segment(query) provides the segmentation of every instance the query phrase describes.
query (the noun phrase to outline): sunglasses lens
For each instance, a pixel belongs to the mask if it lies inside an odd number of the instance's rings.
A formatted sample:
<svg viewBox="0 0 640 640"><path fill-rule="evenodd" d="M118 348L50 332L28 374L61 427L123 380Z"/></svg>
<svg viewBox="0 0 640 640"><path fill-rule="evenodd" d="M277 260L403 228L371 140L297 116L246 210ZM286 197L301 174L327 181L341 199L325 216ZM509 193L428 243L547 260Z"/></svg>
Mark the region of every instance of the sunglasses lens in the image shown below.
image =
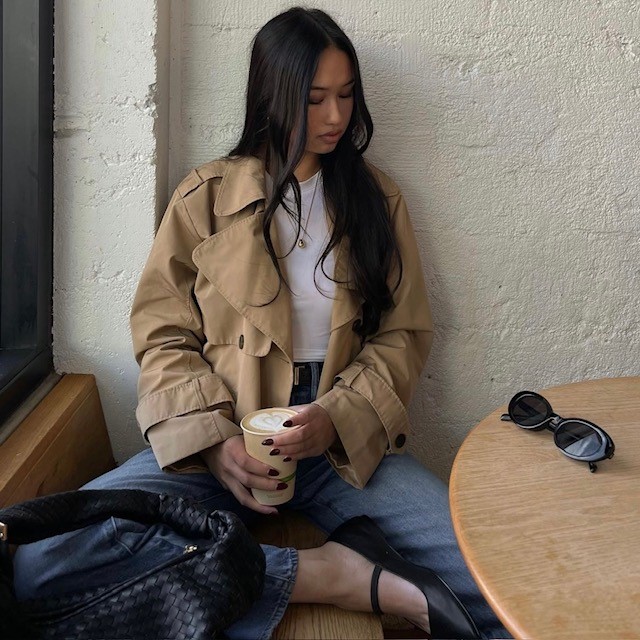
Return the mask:
<svg viewBox="0 0 640 640"><path fill-rule="evenodd" d="M537 426L549 417L550 409L549 405L542 397L535 395L524 395L516 400L509 409L512 419L518 424L525 426Z"/></svg>
<svg viewBox="0 0 640 640"><path fill-rule="evenodd" d="M575 421L568 421L564 422L555 432L555 439L557 446L567 453L573 456L588 458L604 450L602 438L598 432L588 425Z"/></svg>

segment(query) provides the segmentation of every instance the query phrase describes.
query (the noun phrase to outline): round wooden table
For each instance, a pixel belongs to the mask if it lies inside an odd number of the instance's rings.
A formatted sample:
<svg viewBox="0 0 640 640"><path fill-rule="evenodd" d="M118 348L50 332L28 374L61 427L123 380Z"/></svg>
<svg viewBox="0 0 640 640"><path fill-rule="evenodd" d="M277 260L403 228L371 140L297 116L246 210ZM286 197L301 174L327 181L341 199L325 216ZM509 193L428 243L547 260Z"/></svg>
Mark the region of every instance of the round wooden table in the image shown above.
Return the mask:
<svg viewBox="0 0 640 640"><path fill-rule="evenodd" d="M614 458L600 462L596 473L590 473L587 463L576 462L563 455L555 445L551 431L531 432L499 419L506 405L489 415L469 433L455 459L450 482L450 498L454 527L463 555L477 583L495 612L516 638L547 638L632 640L640 638L640 376L579 382L541 391L559 416L585 418L606 429L616 446Z"/></svg>

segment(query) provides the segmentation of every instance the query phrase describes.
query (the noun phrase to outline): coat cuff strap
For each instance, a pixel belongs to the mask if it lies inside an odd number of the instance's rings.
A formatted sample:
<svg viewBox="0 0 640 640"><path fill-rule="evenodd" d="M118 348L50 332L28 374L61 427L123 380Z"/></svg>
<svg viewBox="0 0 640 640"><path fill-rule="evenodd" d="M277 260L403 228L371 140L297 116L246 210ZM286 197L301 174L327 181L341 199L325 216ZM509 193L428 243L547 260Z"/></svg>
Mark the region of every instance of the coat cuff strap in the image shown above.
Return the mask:
<svg viewBox="0 0 640 640"><path fill-rule="evenodd" d="M233 402L232 396L225 385L217 374L211 373L177 385L148 394L141 399L136 410L136 416L141 429L147 439L147 431L150 427L170 418L181 416L196 411L204 411L219 404Z"/></svg>

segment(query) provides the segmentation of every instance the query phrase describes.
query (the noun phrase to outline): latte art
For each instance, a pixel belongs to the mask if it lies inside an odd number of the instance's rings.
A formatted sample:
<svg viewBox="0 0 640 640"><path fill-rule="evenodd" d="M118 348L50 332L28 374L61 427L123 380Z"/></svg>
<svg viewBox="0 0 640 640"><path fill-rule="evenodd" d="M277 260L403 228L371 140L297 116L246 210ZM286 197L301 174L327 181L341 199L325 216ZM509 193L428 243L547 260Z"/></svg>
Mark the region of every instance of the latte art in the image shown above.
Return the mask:
<svg viewBox="0 0 640 640"><path fill-rule="evenodd" d="M262 412L252 416L249 422L249 427L264 432L273 433L279 431L283 428L283 422L291 418L291 414L289 413L277 411L273 411L269 412Z"/></svg>

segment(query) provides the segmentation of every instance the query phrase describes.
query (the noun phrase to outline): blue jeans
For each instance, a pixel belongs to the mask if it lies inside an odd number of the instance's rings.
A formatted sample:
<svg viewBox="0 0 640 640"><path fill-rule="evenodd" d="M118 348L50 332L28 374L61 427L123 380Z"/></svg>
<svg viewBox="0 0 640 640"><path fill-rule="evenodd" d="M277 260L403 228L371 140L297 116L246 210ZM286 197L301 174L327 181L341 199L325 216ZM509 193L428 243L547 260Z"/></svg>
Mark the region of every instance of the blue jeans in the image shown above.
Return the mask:
<svg viewBox="0 0 640 640"><path fill-rule="evenodd" d="M294 498L286 506L302 512L322 530L329 532L349 518L363 514L371 516L384 532L390 545L408 560L433 569L447 582L468 609L485 638L510 637L478 590L463 561L451 525L446 486L408 454L386 456L365 488L359 491L341 479L322 456L299 461ZM106 522L19 548L14 559L16 592L19 599L38 597L121 581L136 575L181 553L188 541L164 525L149 526L124 520L112 518ZM151 450L147 449L136 455L118 468L87 484L84 488L133 488L188 497L210 510L223 509L236 512L248 525L262 516L242 506L212 475L202 473L184 474L166 473L159 468ZM268 639L283 615L295 584L298 556L296 549L262 545L266 558L266 574L263 594L246 615L231 625L224 633L231 639ZM314 365L310 384L295 386L289 404L305 404L315 399L320 369Z"/></svg>

